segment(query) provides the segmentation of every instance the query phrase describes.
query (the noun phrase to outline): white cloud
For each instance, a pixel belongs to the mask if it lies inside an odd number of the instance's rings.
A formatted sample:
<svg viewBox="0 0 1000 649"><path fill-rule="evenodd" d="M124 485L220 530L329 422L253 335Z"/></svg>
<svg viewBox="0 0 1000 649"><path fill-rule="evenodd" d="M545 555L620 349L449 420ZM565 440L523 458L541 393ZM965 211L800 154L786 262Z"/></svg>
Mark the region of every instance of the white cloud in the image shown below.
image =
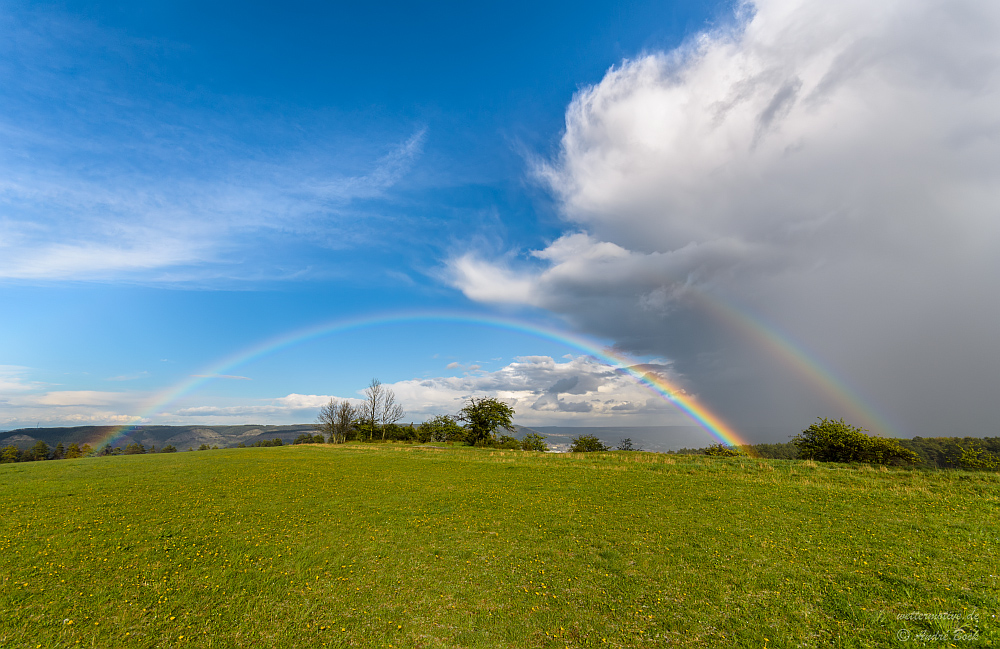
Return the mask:
<svg viewBox="0 0 1000 649"><path fill-rule="evenodd" d="M570 231L520 264L468 253L449 261L452 282L473 300L540 307L561 314L581 329L614 339L631 352L665 354L703 397L736 422L805 426L817 414L838 416L829 384L815 381L816 369L791 368L761 349L746 321L751 313L783 335L792 334L872 403L899 418L902 433L979 432L994 419L988 386L1000 382L994 332L1000 329L1000 307L997 301L1000 178L1000 5L972 0L892 0L881 3L763 0L742 6L736 25L698 36L680 50L626 60L595 85L581 90L569 107L559 156L535 169L559 199Z"/></svg>
<svg viewBox="0 0 1000 649"><path fill-rule="evenodd" d="M562 363L547 356L531 356L519 358L501 369L491 372L482 371L462 376L404 380L390 385L413 421L420 421L433 415L457 413L470 396L491 396L503 400L513 407L516 413L515 422L524 425L686 425L691 424L673 406L626 374L588 357L571 357ZM667 366L647 366L644 370L657 372L676 380ZM632 417L622 417L626 412Z"/></svg>

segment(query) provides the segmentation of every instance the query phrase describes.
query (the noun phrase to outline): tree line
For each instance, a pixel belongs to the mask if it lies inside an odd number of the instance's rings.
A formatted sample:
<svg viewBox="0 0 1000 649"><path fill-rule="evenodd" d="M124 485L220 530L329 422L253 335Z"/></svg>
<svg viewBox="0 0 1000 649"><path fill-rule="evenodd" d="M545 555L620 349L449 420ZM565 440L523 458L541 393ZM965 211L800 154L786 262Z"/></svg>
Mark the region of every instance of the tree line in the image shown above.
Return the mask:
<svg viewBox="0 0 1000 649"><path fill-rule="evenodd" d="M38 440L32 447L23 450L13 445L9 445L0 450L0 463L24 462L50 460L70 459L116 455L128 455L152 453L168 453L178 451L173 445L167 445L158 450L153 446L148 450L140 443L135 442L127 444L124 449L107 444L96 450L84 442L82 446L74 442L66 446L60 441L53 449L44 440Z"/></svg>
<svg viewBox="0 0 1000 649"><path fill-rule="evenodd" d="M397 424L406 414L397 402L394 392L377 379L373 379L363 393L363 402L354 406L350 401L332 399L321 408L315 424L317 435L302 434L293 443L323 443L340 444L349 441L403 441L423 443L440 442L459 443L476 446L537 451L548 451L544 436L532 433L521 440L499 431L513 432L512 418L515 413L512 407L500 400L490 397L471 397L456 415L439 415L416 426Z"/></svg>

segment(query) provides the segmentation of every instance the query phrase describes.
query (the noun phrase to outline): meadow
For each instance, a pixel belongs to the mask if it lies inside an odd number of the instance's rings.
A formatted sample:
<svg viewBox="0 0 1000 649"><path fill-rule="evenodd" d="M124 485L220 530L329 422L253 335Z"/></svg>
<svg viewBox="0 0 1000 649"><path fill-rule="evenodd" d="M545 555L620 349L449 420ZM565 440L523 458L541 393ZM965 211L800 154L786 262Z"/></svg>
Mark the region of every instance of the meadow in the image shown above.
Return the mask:
<svg viewBox="0 0 1000 649"><path fill-rule="evenodd" d="M764 647L993 646L1000 643L997 615L1000 529L1000 474L889 469L793 461L620 452L559 455L486 449L352 444L236 449L0 465L0 647L619 647L702 646Z"/></svg>

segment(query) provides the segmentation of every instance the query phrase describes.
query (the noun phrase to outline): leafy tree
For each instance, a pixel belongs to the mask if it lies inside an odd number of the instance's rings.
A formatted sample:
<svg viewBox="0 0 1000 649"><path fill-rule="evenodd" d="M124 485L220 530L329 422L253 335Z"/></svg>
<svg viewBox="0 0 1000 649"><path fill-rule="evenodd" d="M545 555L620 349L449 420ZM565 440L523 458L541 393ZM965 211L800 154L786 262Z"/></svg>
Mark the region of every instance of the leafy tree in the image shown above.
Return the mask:
<svg viewBox="0 0 1000 649"><path fill-rule="evenodd" d="M39 461L48 459L50 450L49 446L42 440L38 440L32 447L30 451L33 459Z"/></svg>
<svg viewBox="0 0 1000 649"><path fill-rule="evenodd" d="M465 441L467 432L453 417L446 415L439 415L427 422L422 423L418 429L418 438L423 442L429 441L444 442Z"/></svg>
<svg viewBox="0 0 1000 649"><path fill-rule="evenodd" d="M199 451L210 450L210 446L205 443L202 443L197 450Z"/></svg>
<svg viewBox="0 0 1000 649"><path fill-rule="evenodd" d="M161 449L160 453L173 453L177 452L177 450L175 446L171 445L166 445Z"/></svg>
<svg viewBox="0 0 1000 649"><path fill-rule="evenodd" d="M90 445L85 443L81 448L80 446L80 451L81 457L89 457L93 453L93 449Z"/></svg>
<svg viewBox="0 0 1000 649"><path fill-rule="evenodd" d="M547 445L544 441L548 437L533 433L528 433L521 441L521 449L527 451L535 451L546 452L549 450Z"/></svg>
<svg viewBox="0 0 1000 649"><path fill-rule="evenodd" d="M75 459L81 457L82 453L80 448L77 443L71 443L67 450L65 455L66 459Z"/></svg>
<svg viewBox="0 0 1000 649"><path fill-rule="evenodd" d="M883 464L916 464L920 459L916 453L904 447L896 440L867 436L864 429L846 424L842 419L838 421L818 417L819 421L792 438L800 458L831 462L861 462Z"/></svg>
<svg viewBox="0 0 1000 649"><path fill-rule="evenodd" d="M582 435L571 439L571 445L569 450L572 452L594 452L607 451L612 450L594 435Z"/></svg>
<svg viewBox="0 0 1000 649"><path fill-rule="evenodd" d="M56 460L65 458L65 449L62 441L58 442L56 447L52 454L52 459Z"/></svg>
<svg viewBox="0 0 1000 649"><path fill-rule="evenodd" d="M21 453L17 447L13 445L9 445L0 450L0 463L14 463L19 461Z"/></svg>
<svg viewBox="0 0 1000 649"><path fill-rule="evenodd" d="M136 442L132 442L127 445L124 451L124 455L141 454L145 454L146 450L142 444Z"/></svg>
<svg viewBox="0 0 1000 649"><path fill-rule="evenodd" d="M466 440L468 444L473 445L491 442L495 440L495 434L498 429L513 430L512 418L515 413L509 405L493 397L485 397L478 399L471 397L455 419L466 422L467 435Z"/></svg>

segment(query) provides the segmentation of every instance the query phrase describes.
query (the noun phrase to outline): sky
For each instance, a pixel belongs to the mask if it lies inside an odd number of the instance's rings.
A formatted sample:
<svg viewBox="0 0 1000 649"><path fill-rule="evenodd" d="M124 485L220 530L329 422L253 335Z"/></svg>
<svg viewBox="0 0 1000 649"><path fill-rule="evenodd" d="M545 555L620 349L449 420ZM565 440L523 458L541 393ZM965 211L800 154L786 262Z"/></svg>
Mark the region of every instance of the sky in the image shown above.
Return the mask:
<svg viewBox="0 0 1000 649"><path fill-rule="evenodd" d="M496 396L513 405L522 426L689 426L697 422L664 391L749 441L784 441L820 417L840 418L885 436L997 435L995 403L1000 382L1000 116L1000 5L973 0L853 1L761 0L756 2L342 3L0 3L0 428L90 424L272 424L309 422L328 399L356 399L374 376L393 389L413 422L457 411L469 396ZM667 390L652 390L623 366L650 371Z"/></svg>

